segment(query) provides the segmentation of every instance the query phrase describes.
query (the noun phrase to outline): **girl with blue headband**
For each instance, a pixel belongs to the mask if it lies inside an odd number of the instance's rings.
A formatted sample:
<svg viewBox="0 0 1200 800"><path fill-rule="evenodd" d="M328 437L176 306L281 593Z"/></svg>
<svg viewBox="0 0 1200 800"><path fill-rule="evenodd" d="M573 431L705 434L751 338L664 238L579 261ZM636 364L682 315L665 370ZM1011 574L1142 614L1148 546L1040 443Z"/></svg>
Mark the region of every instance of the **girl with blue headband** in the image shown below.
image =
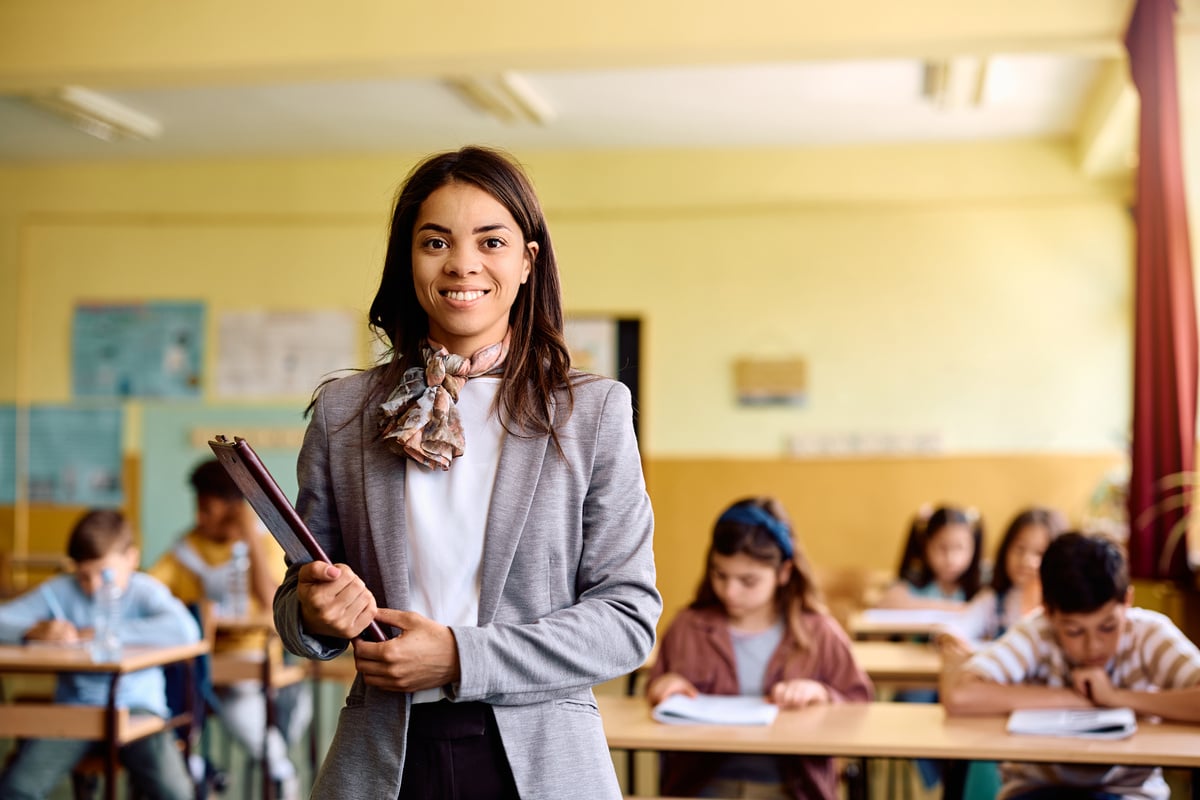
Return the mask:
<svg viewBox="0 0 1200 800"><path fill-rule="evenodd" d="M647 697L652 706L674 694L761 695L785 710L826 703L870 701L873 691L869 680L854 661L847 636L825 609L810 563L794 538L782 506L772 498L751 498L734 503L716 520L706 561L706 571L693 602L676 617L665 634L647 686ZM662 795L721 797L837 798L838 779L831 759L793 756L726 755L674 753L663 755L659 781Z"/></svg>

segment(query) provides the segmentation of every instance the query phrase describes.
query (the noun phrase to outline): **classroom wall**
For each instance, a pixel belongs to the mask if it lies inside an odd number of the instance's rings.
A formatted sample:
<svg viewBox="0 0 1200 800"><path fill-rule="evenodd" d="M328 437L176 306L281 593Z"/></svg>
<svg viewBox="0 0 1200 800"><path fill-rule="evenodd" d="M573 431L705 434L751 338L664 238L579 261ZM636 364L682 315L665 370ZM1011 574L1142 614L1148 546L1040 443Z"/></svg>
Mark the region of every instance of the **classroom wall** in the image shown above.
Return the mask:
<svg viewBox="0 0 1200 800"><path fill-rule="evenodd" d="M988 501L1003 515L1032 498L1024 491L994 497L981 489L948 496L944 478L975 458L1061 460L1062 486L1090 487L1121 446L1128 421L1130 224L1128 183L1092 181L1079 176L1068 141L800 150L522 153L547 208L570 313L606 312L643 319L642 443L660 530L659 569L671 603L694 582L699 557L687 543L707 530L714 509L757 486L778 486L774 467L745 471L744 460L798 468L794 514L823 497L803 490L807 484L852 490L867 510L875 498L886 498L880 520L827 529L816 520L802 529L824 561L886 567L894 559L895 516L925 500ZM0 373L24 377L0 384L0 400L63 401L70 398L70 312L78 300L201 299L208 305L211 357L215 315L236 308L344 307L364 313L378 276L391 194L415 156L398 154L347 158L30 166L5 170L0 179L20 187L1 210L18 223L0 236L4 281L24 281L32 313L19 334L0 341ZM863 435L926 437L943 472L878 471L869 459L783 461L792 437L844 443ZM798 409L744 408L732 396L732 361L741 356L801 357L810 365L809 401ZM139 405L128 413L126 449L135 460L142 452ZM144 531L146 551L158 551L175 532ZM696 467L711 475L754 477L695 486ZM300 398L269 398L271 405L305 402ZM30 516L34 543L41 523Z"/></svg>

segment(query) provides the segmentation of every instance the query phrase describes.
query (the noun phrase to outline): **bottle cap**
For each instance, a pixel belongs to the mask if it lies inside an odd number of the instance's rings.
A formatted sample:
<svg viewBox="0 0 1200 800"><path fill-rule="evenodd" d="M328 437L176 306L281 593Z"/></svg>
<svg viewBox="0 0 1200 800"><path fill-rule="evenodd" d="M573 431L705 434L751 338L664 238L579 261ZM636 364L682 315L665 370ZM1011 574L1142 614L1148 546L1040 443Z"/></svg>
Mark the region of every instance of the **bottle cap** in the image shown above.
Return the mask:
<svg viewBox="0 0 1200 800"><path fill-rule="evenodd" d="M232 545L232 554L235 556L243 556L248 554L248 544L244 541L234 541Z"/></svg>
<svg viewBox="0 0 1200 800"><path fill-rule="evenodd" d="M115 571L110 567L102 569L101 574L102 581L105 583L111 583L115 582Z"/></svg>

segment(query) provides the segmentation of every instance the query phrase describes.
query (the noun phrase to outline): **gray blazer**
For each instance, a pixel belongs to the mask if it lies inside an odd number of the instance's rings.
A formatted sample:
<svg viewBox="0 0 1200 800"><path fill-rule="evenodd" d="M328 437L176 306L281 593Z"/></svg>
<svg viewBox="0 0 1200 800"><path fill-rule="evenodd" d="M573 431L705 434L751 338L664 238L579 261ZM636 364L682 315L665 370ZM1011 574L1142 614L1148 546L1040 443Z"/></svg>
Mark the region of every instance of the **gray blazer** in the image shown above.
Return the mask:
<svg viewBox="0 0 1200 800"><path fill-rule="evenodd" d="M453 627L461 660L461 682L452 689L455 701L484 701L492 706L521 798L621 798L591 686L639 668L652 648L662 601L656 589L652 542L653 519L632 426L630 393L621 383L601 378L575 386L573 413L557 432L566 458L560 457L549 437L505 436L489 511L483 556L478 627ZM406 460L379 442L377 410L359 411L373 371L335 381L321 391L299 455L299 512L332 559L346 563L365 581L382 607L405 609L408 601L404 498ZM397 798L405 752L406 717L411 695L367 687L359 676L351 687L312 797ZM344 651L349 642L310 635L302 629L297 592L297 565L292 565L274 600L275 619L286 648L299 655L326 660Z"/></svg>

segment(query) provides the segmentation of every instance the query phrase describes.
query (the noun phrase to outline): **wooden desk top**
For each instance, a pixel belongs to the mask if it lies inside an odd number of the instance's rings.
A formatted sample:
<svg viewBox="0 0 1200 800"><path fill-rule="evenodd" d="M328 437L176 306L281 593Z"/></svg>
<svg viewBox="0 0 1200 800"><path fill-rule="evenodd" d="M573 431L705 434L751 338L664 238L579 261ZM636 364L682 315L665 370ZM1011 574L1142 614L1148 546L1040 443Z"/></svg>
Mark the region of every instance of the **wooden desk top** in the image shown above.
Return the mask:
<svg viewBox="0 0 1200 800"><path fill-rule="evenodd" d="M165 646L124 646L120 660L105 662L93 662L89 646L85 644L60 645L52 644L0 645L0 672L19 673L51 673L68 672L127 673L190 659L208 652L208 642L200 641L193 644Z"/></svg>
<svg viewBox="0 0 1200 800"><path fill-rule="evenodd" d="M651 719L648 705L643 698L600 696L598 701L609 746L617 749L910 758L932 758L1138 765L1193 768L1200 765L1200 727L1172 723L1152 724L1141 720L1139 732L1129 739L1116 741L1008 735L1004 729L1005 717L947 717L939 705L882 702L817 706L797 711L783 711L771 726L665 725Z"/></svg>
<svg viewBox="0 0 1200 800"><path fill-rule="evenodd" d="M856 662L876 684L890 684L919 685L936 687L942 668L941 655L931 645L908 642L855 641L850 644Z"/></svg>
<svg viewBox="0 0 1200 800"><path fill-rule="evenodd" d="M905 609L868 609L852 616L847 624L848 633L855 638L864 638L890 636L927 636L937 633L948 625L961 618L961 612Z"/></svg>
<svg viewBox="0 0 1200 800"><path fill-rule="evenodd" d="M213 621L218 632L235 632L239 633L252 632L274 632L275 628L273 614L269 612L260 612L237 617L222 616L214 613Z"/></svg>

